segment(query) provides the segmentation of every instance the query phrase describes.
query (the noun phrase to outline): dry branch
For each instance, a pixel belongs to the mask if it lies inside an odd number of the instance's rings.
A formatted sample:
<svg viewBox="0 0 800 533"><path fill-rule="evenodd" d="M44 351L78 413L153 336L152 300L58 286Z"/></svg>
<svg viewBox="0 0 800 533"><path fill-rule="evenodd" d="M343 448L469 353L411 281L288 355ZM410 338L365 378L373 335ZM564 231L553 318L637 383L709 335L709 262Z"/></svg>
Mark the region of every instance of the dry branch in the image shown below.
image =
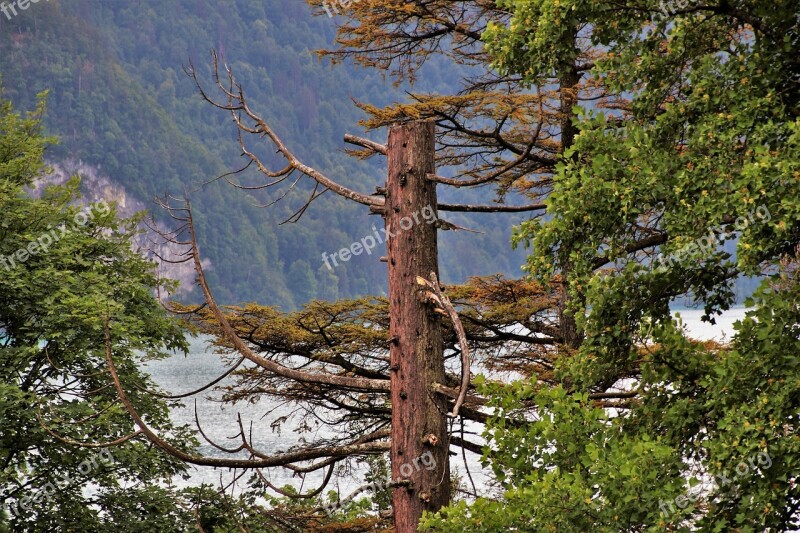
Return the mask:
<svg viewBox="0 0 800 533"><path fill-rule="evenodd" d="M203 99L219 109L229 112L237 128L239 144L243 154L261 173L270 178L279 178L255 188L266 188L280 183L294 171L313 179L317 184L343 197L368 206L382 206L385 201L383 197L366 195L352 190L340 184L319 171L305 164L291 151L263 117L254 112L250 107L241 85L236 81L232 69L226 64L224 82L220 72L219 59L215 51L212 56L216 87L223 97L222 101L215 99L207 92L198 78L196 69L191 65L185 69L186 74L191 78ZM262 138L267 137L272 143L277 151L287 162L287 166L279 170L270 170L256 154L248 148L245 138L245 134ZM314 193L300 211L303 211L318 195ZM367 144L372 142L364 140ZM381 145L374 144L376 148Z"/></svg>
<svg viewBox="0 0 800 533"><path fill-rule="evenodd" d="M373 442L341 446L310 448L293 452L287 452L273 455L255 454L260 458L236 459L228 459L198 456L183 451L161 438L147 425L129 399L122 385L112 356L110 326L107 318L106 322L105 345L106 358L114 387L122 404L138 427L138 431L157 447L171 455L185 462L198 465L237 468L261 468L279 466L326 457L348 457L353 455L383 452L389 449L389 442ZM248 445L248 451L254 452Z"/></svg>
<svg viewBox="0 0 800 533"><path fill-rule="evenodd" d="M461 387L452 411L449 416L454 418L457 417L466 397L470 382L470 354L469 347L464 329L458 314L447 296L443 293L435 272L431 272L431 277L430 281L420 277L417 278L418 284L425 286L433 290L433 294L427 293L432 297L436 303L442 307L451 321L456 332L461 351L462 363L462 368Z"/></svg>

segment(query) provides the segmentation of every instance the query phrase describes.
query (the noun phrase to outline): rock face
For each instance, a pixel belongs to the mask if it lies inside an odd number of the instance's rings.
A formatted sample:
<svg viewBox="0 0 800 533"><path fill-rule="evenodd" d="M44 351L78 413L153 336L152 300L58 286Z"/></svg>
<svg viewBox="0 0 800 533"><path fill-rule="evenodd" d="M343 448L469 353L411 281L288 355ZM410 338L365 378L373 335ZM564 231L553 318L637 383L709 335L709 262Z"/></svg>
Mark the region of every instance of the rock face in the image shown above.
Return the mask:
<svg viewBox="0 0 800 533"><path fill-rule="evenodd" d="M113 182L109 177L102 175L100 170L96 167L86 164L81 161L68 160L61 162L48 162L51 172L40 180L33 194L38 194L46 185L58 185L63 184L70 178L77 175L81 178L81 188L85 203L94 203L102 199L117 204L119 215L125 218L147 209L143 203L131 197L122 185Z"/></svg>
<svg viewBox="0 0 800 533"><path fill-rule="evenodd" d="M118 214L121 218L128 218L140 212L158 209L156 205L149 206L128 194L125 187L102 174L98 168L79 161L68 160L59 163L47 162L51 172L41 178L31 192L34 196L38 196L47 185L64 185L72 176L79 176L81 180L82 203L92 204L104 200L109 203L116 203ZM177 264L161 261L158 256L175 259L181 251L175 246L165 242L153 229L142 223L141 228L146 232L136 238L135 243L141 253L158 263L158 269L162 277L177 280L181 283L177 295L186 295L194 290L194 269L190 263L181 263ZM209 260L203 259L204 269L210 270L212 266ZM153 213L157 217L159 213Z"/></svg>

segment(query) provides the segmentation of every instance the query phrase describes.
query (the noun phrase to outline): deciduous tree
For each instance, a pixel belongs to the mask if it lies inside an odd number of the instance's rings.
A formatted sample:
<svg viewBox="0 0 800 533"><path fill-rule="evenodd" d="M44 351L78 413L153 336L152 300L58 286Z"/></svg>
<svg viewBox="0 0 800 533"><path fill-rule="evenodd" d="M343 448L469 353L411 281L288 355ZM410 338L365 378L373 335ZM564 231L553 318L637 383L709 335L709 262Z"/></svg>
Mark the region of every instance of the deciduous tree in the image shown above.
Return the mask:
<svg viewBox="0 0 800 533"><path fill-rule="evenodd" d="M565 20L578 21L588 45L605 48L607 55L586 74L617 93L630 95L631 104L613 113L587 107L580 112L574 143L558 167L548 205L552 220L523 225L517 238L533 244L529 270L543 282L560 273L567 277L571 305L584 339L574 356L557 364L560 386L542 391L538 379L508 387L487 386L498 420L488 422L492 461L506 491L501 501L480 500L445 510L427 523L435 531L787 531L798 527L800 503L797 481L799 408L797 278L800 136L797 45L799 12L796 3L742 1L704 2L503 2L513 10L512 18L485 34L498 66L536 83L544 58L573 53L558 44ZM753 307L730 343L691 341L670 315L669 304L686 295L703 305L709 321L733 304L732 281L743 275L765 275L761 290L747 303ZM602 409L587 394L613 386L636 394L624 412ZM535 409L519 409L520 401Z"/></svg>
<svg viewBox="0 0 800 533"><path fill-rule="evenodd" d="M169 350L185 350L184 336L177 322L160 306L153 292L159 284L152 261L145 260L132 246L137 220L119 220L113 207L105 203L81 204L77 178L62 186L45 187L37 198L29 192L45 174L44 151L53 140L42 136L40 129L44 106L43 97L37 110L24 116L15 112L9 101L0 100L0 429L0 531L80 530L84 531L135 530L143 519L168 528L176 524L153 510L176 500L166 492L147 488L183 472L186 466L157 452L131 428L130 419L120 406L106 370L105 323L110 318L114 341L110 344L120 374L127 383L142 388L155 388L150 378L139 366L144 359L164 357ZM149 423L177 446L190 448L194 442L191 433L171 425L167 402L136 390L131 392Z"/></svg>

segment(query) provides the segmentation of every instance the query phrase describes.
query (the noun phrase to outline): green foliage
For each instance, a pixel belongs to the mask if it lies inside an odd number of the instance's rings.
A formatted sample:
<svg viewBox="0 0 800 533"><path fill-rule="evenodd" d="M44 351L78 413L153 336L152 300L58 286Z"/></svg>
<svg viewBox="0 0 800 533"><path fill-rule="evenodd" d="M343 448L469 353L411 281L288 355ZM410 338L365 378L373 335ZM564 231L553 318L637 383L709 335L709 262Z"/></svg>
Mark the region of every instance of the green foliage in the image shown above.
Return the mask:
<svg viewBox="0 0 800 533"><path fill-rule="evenodd" d="M461 503L426 519L427 528L436 531L786 531L800 526L798 482L800 388L797 253L800 238L800 96L796 50L800 35L796 2L727 1L716 8L663 9L655 2L601 2L535 0L504 3L514 10L508 27L492 26L485 36L500 68L522 75L532 83L559 66L555 58L572 57L575 49L561 39L568 28L585 28L581 45L602 50L588 74L614 93L631 99L616 113L583 108L575 122L581 132L554 174L554 190L548 201L549 219L520 225L515 241L532 246L528 271L543 284L566 269L572 308L585 339L575 353L559 359L556 374L562 383L549 390L539 381L487 388L496 410L486 432L492 452L485 457L503 482L504 499ZM708 321L734 302L733 283L738 276L772 274L749 303L752 308L729 345L691 342L670 316L669 303L688 295L703 303ZM638 396L614 410L594 395L617 385L634 389ZM736 241L736 254L717 241Z"/></svg>
<svg viewBox="0 0 800 533"><path fill-rule="evenodd" d="M167 404L134 388L156 388L150 378L136 367L143 358L164 357L167 350L186 350L183 332L154 299L153 291L159 283L153 265L131 248L138 219L120 220L109 205L80 206L77 178L62 186L47 188L38 199L24 192L44 170L42 155L50 140L39 135L43 101L34 113L22 117L6 101L0 103L0 260L0 407L0 499L8 508L0 509L0 527L20 531L61 530L65 531L136 530L128 520L128 504L118 495L130 487L156 484L184 471L184 466L154 451L146 442L132 439L108 452L68 444L65 440L105 443L133 433L134 427L111 386L105 359L105 327L110 320L112 352L125 387L130 387L132 400L156 430L186 450L195 442L188 430L171 426ZM142 497L140 519L155 518L156 504L145 499L152 493L134 488L126 497Z"/></svg>
<svg viewBox="0 0 800 533"><path fill-rule="evenodd" d="M198 487L192 487L179 490L154 486L118 491L104 496L103 500L109 508L115 509L115 519L113 523L103 524L93 531L110 533L116 531L149 533L154 531L174 533L194 532L199 530L209 533L235 531L245 528L252 533L293 533L305 530L306 522L297 518L295 514L288 514L279 501L275 506L266 507L250 494L234 497L205 484Z"/></svg>
<svg viewBox="0 0 800 533"><path fill-rule="evenodd" d="M491 456L491 464L504 489L503 498L500 502L481 498L473 504L461 502L437 516L428 517L425 526L436 531L502 532L507 531L627 531L627 525L659 517L658 499L665 494L679 494L681 483L669 479L669 471L674 472L679 458L669 446L644 434L621 434L622 420L611 417L602 409L593 406L584 394L568 394L560 387L534 392L535 383L517 383L511 387L503 387L493 391L495 414L488 424L491 429L488 434L495 449ZM521 401L535 401L539 417L535 422L509 425L507 415L518 410Z"/></svg>
<svg viewBox="0 0 800 533"><path fill-rule="evenodd" d="M364 460L368 467L364 480L367 484L371 484L376 488L371 490L372 496L373 510L378 512L391 509L391 489L387 487L387 480L391 479L391 471L388 459L384 454L378 456L368 456Z"/></svg>
<svg viewBox="0 0 800 533"><path fill-rule="evenodd" d="M800 400L799 313L796 304L800 289L796 282L787 291L762 290L752 303L756 310L736 326L737 334L732 346L724 348L690 342L670 323L652 333L660 347L646 355L642 366L641 401L618 417L590 400L586 393L567 393L561 386L537 390L539 382L517 382L509 386L486 384L480 390L492 398L493 415L485 432L493 450L485 458L505 489L501 501L481 498L472 504L461 502L424 521L430 531L691 531L693 527L703 531L782 531L796 527L797 476L800 444L796 430ZM520 406L532 404L536 416L532 420Z"/></svg>

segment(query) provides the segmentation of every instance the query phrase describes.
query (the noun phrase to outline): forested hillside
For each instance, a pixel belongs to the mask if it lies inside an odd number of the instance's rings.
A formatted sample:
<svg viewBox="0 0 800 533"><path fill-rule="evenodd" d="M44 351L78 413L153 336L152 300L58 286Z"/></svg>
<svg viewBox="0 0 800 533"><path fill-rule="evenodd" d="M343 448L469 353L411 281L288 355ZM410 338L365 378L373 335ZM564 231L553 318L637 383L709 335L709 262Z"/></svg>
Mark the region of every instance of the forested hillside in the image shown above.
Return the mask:
<svg viewBox="0 0 800 533"><path fill-rule="evenodd" d="M302 159L345 182L368 192L384 181L384 160L358 161L342 153L344 132L359 133L358 121L364 117L352 99L378 105L405 98L404 87L396 87L373 71L319 61L312 52L329 44L336 34L336 19L312 16L307 4L298 0L232 0L221 3L205 0L144 1L54 0L33 5L10 19L0 16L0 72L5 95L20 109L32 108L37 92L48 90L47 132L60 136L60 145L47 153L50 162L81 161L124 187L128 194L163 217L151 201L156 195L192 193L204 258L212 262L209 277L221 301L255 301L292 308L314 297L331 299L385 291L385 268L375 255L358 257L330 271L321 260L323 252L332 253L371 233L374 220L366 211L324 194L297 223L281 225L304 200L309 190L301 189L269 208L256 207L274 200L277 193L239 191L219 181L203 185L214 178L243 164L228 116L203 102L182 68L191 61L200 72L210 73L210 50L215 49L232 66L253 104L266 116ZM525 216L448 216L453 222L480 229L485 233L443 232L441 262L445 281L460 282L468 275L502 272L517 276L525 254L509 250L510 227ZM445 62L425 69L415 89L449 92L461 73ZM494 193L486 188L480 203L490 203ZM368 134L384 142L385 130Z"/></svg>

